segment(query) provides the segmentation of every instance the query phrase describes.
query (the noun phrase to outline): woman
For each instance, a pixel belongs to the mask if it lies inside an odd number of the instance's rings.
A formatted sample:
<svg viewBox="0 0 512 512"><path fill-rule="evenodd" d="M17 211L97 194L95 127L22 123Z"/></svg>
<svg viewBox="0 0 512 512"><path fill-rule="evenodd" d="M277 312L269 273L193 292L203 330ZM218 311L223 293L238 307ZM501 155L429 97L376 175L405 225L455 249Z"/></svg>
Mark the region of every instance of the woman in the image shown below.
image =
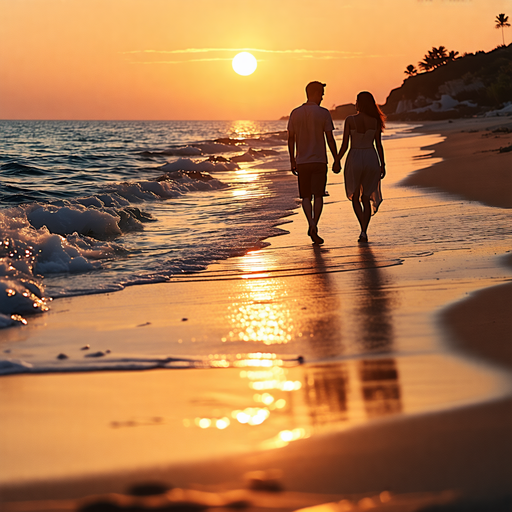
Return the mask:
<svg viewBox="0 0 512 512"><path fill-rule="evenodd" d="M385 125L385 116L376 103L372 94L365 91L358 94L356 104L357 115L348 117L345 121L342 145L335 163L335 172L341 170L340 164L341 160L348 148L350 139L350 150L346 160L344 172L346 192L348 199L352 201L354 211L360 224L361 230L358 242L368 242L367 230L372 213L376 213L382 200L380 182L385 176L384 152L381 140L381 135Z"/></svg>

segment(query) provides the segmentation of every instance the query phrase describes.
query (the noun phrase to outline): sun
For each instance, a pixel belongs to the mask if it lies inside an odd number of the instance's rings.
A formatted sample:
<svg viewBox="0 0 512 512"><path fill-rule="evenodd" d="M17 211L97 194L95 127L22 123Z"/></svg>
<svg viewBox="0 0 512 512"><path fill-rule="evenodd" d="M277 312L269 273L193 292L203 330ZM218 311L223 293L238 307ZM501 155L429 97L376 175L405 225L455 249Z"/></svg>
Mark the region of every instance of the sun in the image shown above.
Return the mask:
<svg viewBox="0 0 512 512"><path fill-rule="evenodd" d="M256 70L257 66L257 61L255 57L251 54L247 52L241 52L234 57L232 61L232 66L235 72L243 76L247 76L252 74Z"/></svg>

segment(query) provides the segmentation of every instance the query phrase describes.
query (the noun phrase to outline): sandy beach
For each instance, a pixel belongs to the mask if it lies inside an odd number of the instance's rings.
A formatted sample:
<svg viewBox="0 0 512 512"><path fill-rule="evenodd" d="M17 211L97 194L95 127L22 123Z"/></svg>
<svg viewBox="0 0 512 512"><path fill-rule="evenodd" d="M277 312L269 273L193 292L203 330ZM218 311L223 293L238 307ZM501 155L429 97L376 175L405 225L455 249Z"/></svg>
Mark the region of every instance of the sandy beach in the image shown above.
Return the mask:
<svg viewBox="0 0 512 512"><path fill-rule="evenodd" d="M185 510L185 503L204 509L245 504L248 510L312 511L387 510L415 511L439 504L441 510L509 510L512 486L512 347L510 224L512 152L497 152L512 143L512 133L497 129L511 126L510 118L477 118L433 123L416 128L417 137L384 142L389 175L383 185L385 202L371 223L368 246L358 246L356 221L345 197L342 177L330 174L321 232L327 243L320 248L311 246L302 214L284 218L286 234L270 239L270 247L210 266L207 271L158 284L135 286L110 294L55 300L49 312L32 320L27 327L1 330L0 345L22 360L36 354L53 366L59 353L67 353L70 372L4 376L0 380L1 445L0 498L2 511L75 510L107 501L122 509ZM85 345L114 357L141 352L148 339L155 348L155 364L146 371L72 372L73 359ZM193 491L168 491L150 499L127 497L128 489L143 481ZM191 343L213 369L172 369L186 366ZM234 353L229 345L234 342L246 344L244 352ZM165 361L165 353L182 357L183 361Z"/></svg>
<svg viewBox="0 0 512 512"><path fill-rule="evenodd" d="M430 131L441 133L449 138L447 142L432 146L437 157L441 157L443 161L404 180L405 185L433 188L472 201L478 201L490 206L505 208L512 208L512 176L510 171L512 167L512 154L508 152L499 152L500 148L507 148L512 142L512 123L509 118L490 117L426 123L425 127Z"/></svg>

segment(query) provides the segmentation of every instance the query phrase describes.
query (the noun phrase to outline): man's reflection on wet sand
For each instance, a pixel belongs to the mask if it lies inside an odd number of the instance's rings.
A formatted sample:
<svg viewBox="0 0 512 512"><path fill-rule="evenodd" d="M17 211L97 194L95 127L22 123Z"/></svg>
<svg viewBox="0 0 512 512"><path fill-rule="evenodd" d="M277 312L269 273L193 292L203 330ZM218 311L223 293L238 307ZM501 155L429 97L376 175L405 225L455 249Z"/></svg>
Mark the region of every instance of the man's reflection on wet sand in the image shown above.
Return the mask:
<svg viewBox="0 0 512 512"><path fill-rule="evenodd" d="M328 251L318 246L313 246L313 261L316 273L309 278L309 285L314 296L315 310L309 321L309 329L314 335L310 340L310 349L316 359L327 359L337 356L343 351L342 334L339 310L339 296L334 292L324 255L328 256ZM340 364L325 363L307 367L305 373L303 387L312 427L342 422L347 419L347 397L348 376L344 362Z"/></svg>
<svg viewBox="0 0 512 512"><path fill-rule="evenodd" d="M306 331L310 333L308 352L316 359L326 359L338 356L344 349L342 335L339 296L334 289L331 275L328 271L326 260L329 256L329 250L324 249L317 245L313 245L312 263L316 272L307 278L307 287L306 291L311 301Z"/></svg>
<svg viewBox="0 0 512 512"><path fill-rule="evenodd" d="M386 359L364 360L359 362L359 373L364 404L366 412L368 417L376 417L401 412L402 409L399 376L395 359L391 358Z"/></svg>
<svg viewBox="0 0 512 512"><path fill-rule="evenodd" d="M361 292L358 296L359 303L356 310L359 314L360 321L358 324L360 332L359 339L363 350L374 352L388 352L392 350L393 340L392 298L384 280L381 269L377 267L375 258L370 246L360 246L359 251L359 256L365 268L361 272ZM359 374L364 402L367 415L371 417L400 412L401 404L399 377L395 359L391 358L361 360L359 364Z"/></svg>
<svg viewBox="0 0 512 512"><path fill-rule="evenodd" d="M390 357L358 360L347 362L319 364L306 368L303 388L312 426L318 426L346 421L350 416L350 408L357 408L357 397L362 398L367 418L401 412L401 398L399 376L395 359ZM359 247L359 257L362 270L359 271L361 278L354 311L356 315L356 334L363 353L374 352L389 352L393 345L392 298L385 285L381 270L377 267L376 260L370 247ZM329 292L329 274L319 274L318 281L322 283L327 296L336 295ZM332 324L319 329L320 332L339 331L339 324ZM338 316L334 314L323 317L322 322L328 321L339 322ZM318 252L316 259L319 268L324 267L322 253ZM330 352L321 347L319 354L326 354ZM357 370L350 372L354 365Z"/></svg>
<svg viewBox="0 0 512 512"><path fill-rule="evenodd" d="M306 369L303 388L305 395L305 401L309 408L309 414L312 426L319 426L328 424L337 423L347 420L348 400L348 391L349 381L347 368L345 363L331 364L320 364L312 366Z"/></svg>
<svg viewBox="0 0 512 512"><path fill-rule="evenodd" d="M392 348L393 340L392 297L390 291L386 288L381 269L377 267L377 262L370 246L359 246L359 258L362 269L360 273L359 292L356 299L357 303L355 310L359 334L358 341L363 352L389 352Z"/></svg>

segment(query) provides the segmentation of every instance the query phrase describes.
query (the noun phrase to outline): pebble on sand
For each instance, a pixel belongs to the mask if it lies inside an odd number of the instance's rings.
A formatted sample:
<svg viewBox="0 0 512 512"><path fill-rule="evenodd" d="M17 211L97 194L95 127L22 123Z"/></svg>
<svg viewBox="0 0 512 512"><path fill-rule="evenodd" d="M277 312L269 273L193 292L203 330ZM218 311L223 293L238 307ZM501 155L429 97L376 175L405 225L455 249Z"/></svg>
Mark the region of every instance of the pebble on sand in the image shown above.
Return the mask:
<svg viewBox="0 0 512 512"><path fill-rule="evenodd" d="M68 356L66 354L62 353L60 353L57 357L57 359L61 360L68 359Z"/></svg>
<svg viewBox="0 0 512 512"><path fill-rule="evenodd" d="M100 351L92 353L88 354L87 354L83 357L93 357L97 358L98 357L102 357L106 355L106 352Z"/></svg>

